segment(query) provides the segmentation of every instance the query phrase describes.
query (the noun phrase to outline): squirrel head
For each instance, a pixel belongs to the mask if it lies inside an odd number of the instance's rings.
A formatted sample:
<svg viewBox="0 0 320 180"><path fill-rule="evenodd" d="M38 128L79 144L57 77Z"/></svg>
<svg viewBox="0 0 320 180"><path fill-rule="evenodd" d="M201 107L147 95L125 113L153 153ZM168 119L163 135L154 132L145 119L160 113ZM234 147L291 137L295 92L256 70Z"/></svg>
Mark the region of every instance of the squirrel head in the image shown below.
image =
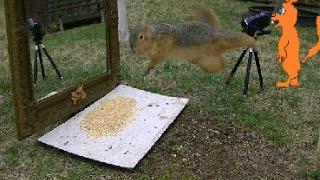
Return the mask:
<svg viewBox="0 0 320 180"><path fill-rule="evenodd" d="M147 53L150 49L150 45L152 42L152 31L150 27L147 24L143 23L139 26L137 26L133 28L130 34L129 41L130 47L133 52L136 52L141 54L143 53Z"/></svg>
<svg viewBox="0 0 320 180"><path fill-rule="evenodd" d="M287 0L282 3L282 7L284 11L285 12L279 13L274 13L271 19L275 22L275 27L283 27L281 28L291 27L295 25L297 21L298 14L298 10L294 7L293 3L295 3L298 1L296 0Z"/></svg>

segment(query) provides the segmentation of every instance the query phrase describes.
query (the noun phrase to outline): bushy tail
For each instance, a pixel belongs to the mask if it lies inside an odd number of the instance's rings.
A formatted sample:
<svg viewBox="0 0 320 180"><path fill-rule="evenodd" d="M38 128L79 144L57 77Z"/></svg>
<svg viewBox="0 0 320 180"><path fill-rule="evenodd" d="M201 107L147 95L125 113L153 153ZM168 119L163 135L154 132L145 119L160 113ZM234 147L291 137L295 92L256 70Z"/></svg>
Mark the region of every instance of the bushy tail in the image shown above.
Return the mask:
<svg viewBox="0 0 320 180"><path fill-rule="evenodd" d="M195 20L201 22L209 24L214 27L222 27L221 23L220 22L218 17L214 11L209 9L209 8L199 3L192 3L191 8L196 17Z"/></svg>

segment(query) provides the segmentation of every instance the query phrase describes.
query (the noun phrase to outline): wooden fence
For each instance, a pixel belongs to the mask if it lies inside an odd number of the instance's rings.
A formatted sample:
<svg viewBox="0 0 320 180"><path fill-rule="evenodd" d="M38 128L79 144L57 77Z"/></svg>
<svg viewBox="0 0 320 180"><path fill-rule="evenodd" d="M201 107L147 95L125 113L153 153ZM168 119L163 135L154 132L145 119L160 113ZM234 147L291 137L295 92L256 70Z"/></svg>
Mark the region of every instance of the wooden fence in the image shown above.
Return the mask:
<svg viewBox="0 0 320 180"><path fill-rule="evenodd" d="M46 32L50 31L50 29L54 28L59 27L60 30L64 30L64 25L70 23L80 22L92 19L99 19L100 21L104 21L104 0L33 0L31 1L26 1L27 14L28 18L33 17L42 24Z"/></svg>
<svg viewBox="0 0 320 180"><path fill-rule="evenodd" d="M320 0L298 0L298 3L304 5L308 5L320 7ZM248 0L250 1L259 2L274 3L277 1L275 0Z"/></svg>

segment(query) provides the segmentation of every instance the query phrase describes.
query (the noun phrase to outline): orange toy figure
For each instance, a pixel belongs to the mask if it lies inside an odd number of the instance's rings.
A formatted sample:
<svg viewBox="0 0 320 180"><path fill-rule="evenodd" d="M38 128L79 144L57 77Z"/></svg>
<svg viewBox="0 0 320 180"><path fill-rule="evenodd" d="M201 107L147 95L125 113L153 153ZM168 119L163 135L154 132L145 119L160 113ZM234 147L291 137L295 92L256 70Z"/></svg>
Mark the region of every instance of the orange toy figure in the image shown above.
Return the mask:
<svg viewBox="0 0 320 180"><path fill-rule="evenodd" d="M278 54L277 58L279 63L282 63L283 70L287 73L288 77L287 81L277 83L276 86L280 88L285 88L291 86L300 86L298 76L301 66L299 59L300 39L299 41L298 33L295 27L297 20L298 10L294 7L293 3L295 3L299 0L285 0L282 4L283 12L277 13L272 17L272 21L275 23L276 27L280 27L282 30L282 34L279 40L278 45Z"/></svg>
<svg viewBox="0 0 320 180"><path fill-rule="evenodd" d="M304 59L303 62L305 62L309 59L315 56L320 50L320 16L318 16L316 21L317 27L317 33L319 37L318 43L315 45L310 49L309 50L307 55Z"/></svg>

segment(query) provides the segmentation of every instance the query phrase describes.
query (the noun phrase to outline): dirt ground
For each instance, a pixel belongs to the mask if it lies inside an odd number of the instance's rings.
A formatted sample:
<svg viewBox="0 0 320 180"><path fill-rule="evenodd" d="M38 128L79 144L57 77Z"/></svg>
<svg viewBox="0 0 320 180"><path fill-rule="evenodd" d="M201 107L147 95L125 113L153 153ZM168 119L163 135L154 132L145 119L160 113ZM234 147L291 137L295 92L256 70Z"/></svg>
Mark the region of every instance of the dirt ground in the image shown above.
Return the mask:
<svg viewBox="0 0 320 180"><path fill-rule="evenodd" d="M299 174L300 170L292 163L295 161L294 156L297 152L298 148L282 146L278 146L271 143L258 133L243 125L238 125L227 119L222 122L216 121L209 116L204 114L195 116L185 111L176 122L161 139L153 150L146 158L150 159L150 162L157 162L156 166L151 166L153 172L171 162L178 169L182 171L185 170L205 179L255 179L259 178L268 179L290 179L296 177L303 177L303 174ZM177 144L176 141L182 141Z"/></svg>

